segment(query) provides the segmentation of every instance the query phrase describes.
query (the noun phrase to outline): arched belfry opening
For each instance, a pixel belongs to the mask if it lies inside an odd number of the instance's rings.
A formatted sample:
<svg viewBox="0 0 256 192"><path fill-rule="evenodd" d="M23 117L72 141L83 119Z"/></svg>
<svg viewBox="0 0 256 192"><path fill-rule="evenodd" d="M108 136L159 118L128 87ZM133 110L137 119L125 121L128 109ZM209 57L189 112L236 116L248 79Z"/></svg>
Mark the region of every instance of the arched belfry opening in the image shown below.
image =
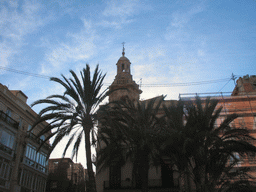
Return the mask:
<svg viewBox="0 0 256 192"><path fill-rule="evenodd" d="M125 66L123 62L122 65L122 72L125 72Z"/></svg>
<svg viewBox="0 0 256 192"><path fill-rule="evenodd" d="M129 59L126 56L125 58L125 53L124 42L123 45L122 55L119 59L116 64L117 66L117 73L113 82L109 88L111 92L111 94L109 96L109 102L115 101L118 100L122 100L120 99L124 97L122 96L126 96L130 99L136 101L134 100L139 100L139 95L143 92L139 89L139 85L136 84L132 77L130 67L131 63Z"/></svg>

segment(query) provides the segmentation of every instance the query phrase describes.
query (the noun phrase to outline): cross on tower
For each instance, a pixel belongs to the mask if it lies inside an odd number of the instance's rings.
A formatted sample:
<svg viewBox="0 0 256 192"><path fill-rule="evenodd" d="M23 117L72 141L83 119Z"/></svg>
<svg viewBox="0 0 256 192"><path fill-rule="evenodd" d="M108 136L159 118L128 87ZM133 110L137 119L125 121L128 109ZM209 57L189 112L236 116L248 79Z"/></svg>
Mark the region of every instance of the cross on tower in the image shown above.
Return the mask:
<svg viewBox="0 0 256 192"><path fill-rule="evenodd" d="M122 51L123 58L125 54L125 50L124 46L125 42L121 43L123 44L123 53Z"/></svg>

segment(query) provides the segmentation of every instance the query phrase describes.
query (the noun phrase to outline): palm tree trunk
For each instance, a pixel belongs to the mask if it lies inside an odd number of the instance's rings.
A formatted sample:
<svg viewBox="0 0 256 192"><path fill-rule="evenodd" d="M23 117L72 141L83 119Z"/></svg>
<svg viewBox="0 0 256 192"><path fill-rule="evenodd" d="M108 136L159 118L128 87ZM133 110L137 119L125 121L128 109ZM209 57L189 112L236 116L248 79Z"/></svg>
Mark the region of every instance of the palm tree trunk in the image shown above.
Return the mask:
<svg viewBox="0 0 256 192"><path fill-rule="evenodd" d="M92 168L91 151L90 134L90 130L84 129L85 135L85 144L86 154L87 168L89 179L88 186L86 186L86 191L89 192L96 192L96 185L94 173Z"/></svg>
<svg viewBox="0 0 256 192"><path fill-rule="evenodd" d="M142 178L142 192L148 192L148 177L149 167L147 162L145 162L145 164L141 167L142 173L141 172Z"/></svg>
<svg viewBox="0 0 256 192"><path fill-rule="evenodd" d="M149 164L149 159L148 154L146 154L142 152L139 154L141 154L140 165L138 168L139 168L139 173L141 176L142 187L141 190L143 192L148 192L148 180Z"/></svg>

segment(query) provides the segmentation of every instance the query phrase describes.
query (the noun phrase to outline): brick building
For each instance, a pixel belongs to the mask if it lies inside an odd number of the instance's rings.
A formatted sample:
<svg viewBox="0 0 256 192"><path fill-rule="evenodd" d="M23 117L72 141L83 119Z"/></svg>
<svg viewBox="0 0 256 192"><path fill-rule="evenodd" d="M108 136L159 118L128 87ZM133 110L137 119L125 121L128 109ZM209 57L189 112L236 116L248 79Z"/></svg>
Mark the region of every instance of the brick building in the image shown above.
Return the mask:
<svg viewBox="0 0 256 192"><path fill-rule="evenodd" d="M47 123L40 124L31 131L30 130L38 115L26 104L27 97L21 90L10 90L4 85L0 84L0 191L15 191L27 192L32 191L41 192L45 192L46 181L48 173L47 156L49 152L50 148L49 142L46 142L42 147L38 153L37 149L43 141L48 135L44 135L39 138L35 136Z"/></svg>
<svg viewBox="0 0 256 192"><path fill-rule="evenodd" d="M56 159L49 159L49 174L47 182L47 186L46 191L57 192L73 191L78 192L85 192L86 190L87 173L81 163L75 163L69 158L58 158Z"/></svg>
<svg viewBox="0 0 256 192"><path fill-rule="evenodd" d="M206 96L211 97L211 99L216 99L219 101L217 107L217 108L221 106L223 107L220 117L216 122L219 126L226 116L233 113L238 114L238 118L235 119L231 124L231 126L236 127L242 128L250 130L251 136L256 137L256 76L254 75L251 76L247 75L239 78L236 82L236 85L232 93L216 93L210 94L210 93L202 95L203 94L181 94L180 99L185 101L194 100L196 95L200 96L202 100L206 99ZM256 178L256 160L254 155L246 157L238 157L240 161L237 167L250 167L251 175ZM256 141L252 144L256 145Z"/></svg>

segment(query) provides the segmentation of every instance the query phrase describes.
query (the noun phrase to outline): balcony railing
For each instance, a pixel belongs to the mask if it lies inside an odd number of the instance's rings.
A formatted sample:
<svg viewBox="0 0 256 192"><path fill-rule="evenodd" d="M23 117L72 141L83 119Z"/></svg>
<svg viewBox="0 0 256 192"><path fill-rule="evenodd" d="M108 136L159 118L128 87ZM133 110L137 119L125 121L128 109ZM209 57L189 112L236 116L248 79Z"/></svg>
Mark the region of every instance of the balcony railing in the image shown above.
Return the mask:
<svg viewBox="0 0 256 192"><path fill-rule="evenodd" d="M107 190L120 189L118 190L125 189L139 189L142 187L138 185L129 180L123 180L121 181L104 181L104 189ZM150 179L148 182L148 187L153 189L157 189L170 188L174 190L179 190L179 185L167 186L163 185L162 180L160 179Z"/></svg>
<svg viewBox="0 0 256 192"><path fill-rule="evenodd" d="M26 157L23 157L23 163L30 166L30 167L34 167L33 168L40 171L44 173L47 173L47 171L46 167L45 167L34 161Z"/></svg>
<svg viewBox="0 0 256 192"><path fill-rule="evenodd" d="M5 113L2 111L0 111L0 119L2 120L13 127L17 129L18 129L19 125L20 124Z"/></svg>
<svg viewBox="0 0 256 192"><path fill-rule="evenodd" d="M43 140L42 140L34 134L30 132L27 132L27 137L35 142L40 145L43 143ZM47 150L49 150L51 147L52 146L46 143L44 143L42 147L43 147Z"/></svg>
<svg viewBox="0 0 256 192"><path fill-rule="evenodd" d="M1 143L0 144L0 150L1 150L11 155L13 155L13 150L10 148L6 146Z"/></svg>
<svg viewBox="0 0 256 192"><path fill-rule="evenodd" d="M252 156L250 157L246 157L241 159L239 163L241 164L239 165L241 165L256 164L256 157Z"/></svg>

